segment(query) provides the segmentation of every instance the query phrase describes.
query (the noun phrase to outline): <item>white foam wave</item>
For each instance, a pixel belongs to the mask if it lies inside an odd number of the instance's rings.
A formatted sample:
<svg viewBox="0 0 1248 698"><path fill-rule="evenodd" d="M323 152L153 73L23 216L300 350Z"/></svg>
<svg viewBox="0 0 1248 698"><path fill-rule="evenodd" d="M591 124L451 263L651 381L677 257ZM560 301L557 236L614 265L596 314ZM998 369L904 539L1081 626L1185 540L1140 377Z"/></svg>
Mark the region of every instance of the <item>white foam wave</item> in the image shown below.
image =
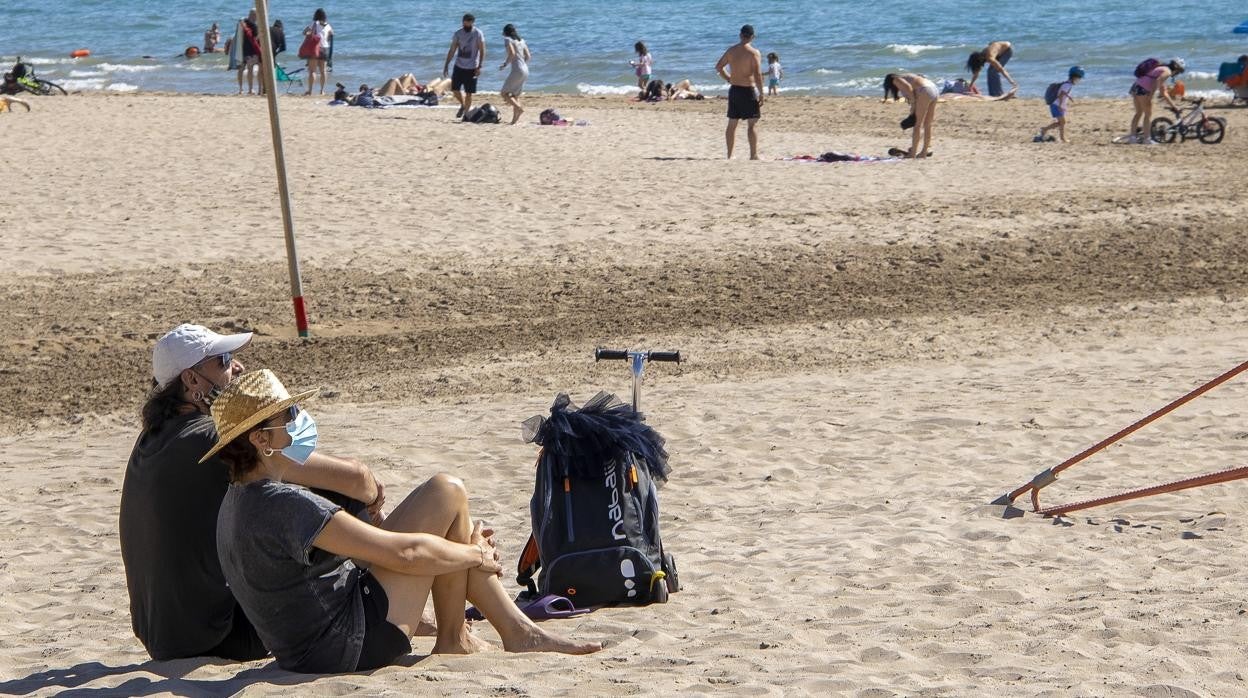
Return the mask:
<svg viewBox="0 0 1248 698"><path fill-rule="evenodd" d="M98 69L111 72L126 73L154 71L164 67L160 65L131 65L103 63L98 66Z"/></svg>
<svg viewBox="0 0 1248 698"><path fill-rule="evenodd" d="M940 45L904 44L890 44L886 47L895 53L916 56L923 52L945 48L944 46Z"/></svg>
<svg viewBox="0 0 1248 698"><path fill-rule="evenodd" d="M68 77L75 78L87 78L103 76L107 74L105 71L95 70L71 70Z"/></svg>
<svg viewBox="0 0 1248 698"><path fill-rule="evenodd" d="M635 85L631 86L617 85L598 85L583 83L577 83L577 89L580 93L592 95L618 95L633 94L639 92L639 88Z"/></svg>
<svg viewBox="0 0 1248 698"><path fill-rule="evenodd" d="M1226 90L1187 90L1183 98L1188 100L1201 98L1208 100L1209 103L1214 104L1221 102L1230 102L1233 97L1233 92Z"/></svg>
<svg viewBox="0 0 1248 698"><path fill-rule="evenodd" d="M866 78L864 77L831 83L830 87L837 88L859 90L866 90L879 88L882 83L881 78L875 77Z"/></svg>
<svg viewBox="0 0 1248 698"><path fill-rule="evenodd" d="M118 92L135 92L140 88L136 85L132 85L127 83L119 83L111 83L106 89L107 91Z"/></svg>
<svg viewBox="0 0 1248 698"><path fill-rule="evenodd" d="M77 79L65 80L57 83L67 91L99 90L104 88L105 81L103 78L92 78L88 79Z"/></svg>
<svg viewBox="0 0 1248 698"><path fill-rule="evenodd" d="M840 70L832 69L820 68L813 71L818 74L829 75L836 75L843 74L844 71Z"/></svg>
<svg viewBox="0 0 1248 698"><path fill-rule="evenodd" d="M58 65L72 63L76 61L76 59L68 58L52 58L30 57L23 57L23 62L33 65Z"/></svg>
<svg viewBox="0 0 1248 698"><path fill-rule="evenodd" d="M1182 77L1197 80L1216 80L1218 74L1214 72L1198 71L1186 71Z"/></svg>

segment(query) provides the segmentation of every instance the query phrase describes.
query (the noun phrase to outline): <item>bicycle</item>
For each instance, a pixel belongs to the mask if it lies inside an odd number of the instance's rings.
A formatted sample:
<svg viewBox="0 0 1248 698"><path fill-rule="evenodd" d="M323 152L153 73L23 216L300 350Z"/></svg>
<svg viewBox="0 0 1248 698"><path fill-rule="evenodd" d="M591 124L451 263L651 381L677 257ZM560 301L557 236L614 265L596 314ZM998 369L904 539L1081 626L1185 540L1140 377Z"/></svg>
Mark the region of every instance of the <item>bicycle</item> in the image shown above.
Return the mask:
<svg viewBox="0 0 1248 698"><path fill-rule="evenodd" d="M1177 139L1181 142L1193 137L1206 144L1218 144L1224 139L1226 125L1226 120L1220 117L1206 116L1203 105L1205 100L1201 98L1193 101L1195 106L1187 112L1175 111L1176 121L1167 117L1160 117L1153 119L1150 125L1151 140L1161 143L1173 143Z"/></svg>
<svg viewBox="0 0 1248 698"><path fill-rule="evenodd" d="M19 90L42 96L67 95L66 89L50 81L39 78L34 74L33 67L22 62L19 56L12 70L4 75L3 88L0 93L7 94L16 94Z"/></svg>

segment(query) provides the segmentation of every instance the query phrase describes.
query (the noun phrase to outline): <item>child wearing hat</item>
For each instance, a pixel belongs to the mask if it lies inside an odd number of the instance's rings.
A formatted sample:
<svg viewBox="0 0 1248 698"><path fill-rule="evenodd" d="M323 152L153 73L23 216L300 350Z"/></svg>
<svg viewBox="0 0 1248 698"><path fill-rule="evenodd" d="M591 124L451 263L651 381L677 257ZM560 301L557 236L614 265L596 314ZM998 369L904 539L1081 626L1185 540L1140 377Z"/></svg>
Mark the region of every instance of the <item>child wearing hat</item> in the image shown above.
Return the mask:
<svg viewBox="0 0 1248 698"><path fill-rule="evenodd" d="M1054 139L1047 133L1056 127L1058 131L1060 143L1067 143L1065 131L1068 113L1073 101L1071 94L1073 87L1085 76L1085 72L1080 66L1072 66L1068 72L1068 79L1057 87L1055 96L1049 105L1050 113L1054 121L1041 129L1033 141L1038 142L1050 141Z"/></svg>

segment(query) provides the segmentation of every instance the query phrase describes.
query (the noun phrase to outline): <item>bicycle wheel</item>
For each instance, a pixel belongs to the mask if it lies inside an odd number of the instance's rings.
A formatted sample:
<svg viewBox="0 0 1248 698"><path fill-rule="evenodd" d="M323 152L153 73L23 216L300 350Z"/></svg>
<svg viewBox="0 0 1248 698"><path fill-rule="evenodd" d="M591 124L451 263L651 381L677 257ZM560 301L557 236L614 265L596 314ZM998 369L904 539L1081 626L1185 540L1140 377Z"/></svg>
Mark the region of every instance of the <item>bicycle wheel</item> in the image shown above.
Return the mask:
<svg viewBox="0 0 1248 698"><path fill-rule="evenodd" d="M1171 119L1164 117L1158 117L1151 122L1150 127L1150 135L1153 140L1162 143L1173 143L1175 139L1176 135L1173 127L1174 123Z"/></svg>
<svg viewBox="0 0 1248 698"><path fill-rule="evenodd" d="M1199 139L1202 143L1209 144L1216 144L1221 142L1224 138L1226 123L1225 119L1218 117L1209 117L1200 125Z"/></svg>
<svg viewBox="0 0 1248 698"><path fill-rule="evenodd" d="M68 93L60 86L52 82L41 79L37 79L38 89L39 89L38 94L46 96L55 96L57 95L64 96Z"/></svg>

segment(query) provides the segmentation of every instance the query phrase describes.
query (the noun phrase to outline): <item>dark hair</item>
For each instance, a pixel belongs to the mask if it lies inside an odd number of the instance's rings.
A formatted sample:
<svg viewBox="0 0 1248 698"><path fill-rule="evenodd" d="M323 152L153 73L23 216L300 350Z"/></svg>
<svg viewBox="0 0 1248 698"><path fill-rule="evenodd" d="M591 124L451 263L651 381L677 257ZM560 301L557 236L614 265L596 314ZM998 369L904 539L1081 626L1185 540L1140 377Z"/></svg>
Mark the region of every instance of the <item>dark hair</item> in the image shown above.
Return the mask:
<svg viewBox="0 0 1248 698"><path fill-rule="evenodd" d="M259 466L259 460L256 448L250 441L250 435L261 428L264 424L263 422L232 440L220 449L216 455L227 467L228 475L230 482L236 482Z"/></svg>
<svg viewBox="0 0 1248 698"><path fill-rule="evenodd" d="M779 58L778 54L774 52L770 52L767 56L768 61L773 62L778 62Z"/></svg>
<svg viewBox="0 0 1248 698"><path fill-rule="evenodd" d="M977 51L970 54L965 65L966 69L973 73L978 72L984 66L987 61L986 55L986 51Z"/></svg>
<svg viewBox="0 0 1248 698"><path fill-rule="evenodd" d="M1176 75L1185 72L1185 66L1177 60L1171 60L1167 65L1173 75Z"/></svg>
<svg viewBox="0 0 1248 698"><path fill-rule="evenodd" d="M319 8L314 12L313 21L327 22L327 16L325 11L323 8Z"/></svg>
<svg viewBox="0 0 1248 698"><path fill-rule="evenodd" d="M644 56L649 51L643 41L636 42L634 47L636 52L639 56Z"/></svg>
<svg viewBox="0 0 1248 698"><path fill-rule="evenodd" d="M188 405L182 398L182 384L179 376L162 388L153 380L147 399L141 410L142 423L144 431L157 431L165 422L182 413L184 406Z"/></svg>
<svg viewBox="0 0 1248 698"><path fill-rule="evenodd" d="M755 31L751 24L746 24L741 27L740 32L740 36L744 38L751 38L755 36Z"/></svg>
<svg viewBox="0 0 1248 698"><path fill-rule="evenodd" d="M898 76L894 73L890 73L885 76L883 83L884 95L884 99L887 100L891 94L895 102L900 99L900 93L893 80Z"/></svg>
<svg viewBox="0 0 1248 698"><path fill-rule="evenodd" d="M462 20L464 22L475 22L475 17L472 13L467 13L463 15Z"/></svg>
<svg viewBox="0 0 1248 698"><path fill-rule="evenodd" d="M504 26L502 32L504 36L519 41L521 37L513 24L509 23Z"/></svg>

